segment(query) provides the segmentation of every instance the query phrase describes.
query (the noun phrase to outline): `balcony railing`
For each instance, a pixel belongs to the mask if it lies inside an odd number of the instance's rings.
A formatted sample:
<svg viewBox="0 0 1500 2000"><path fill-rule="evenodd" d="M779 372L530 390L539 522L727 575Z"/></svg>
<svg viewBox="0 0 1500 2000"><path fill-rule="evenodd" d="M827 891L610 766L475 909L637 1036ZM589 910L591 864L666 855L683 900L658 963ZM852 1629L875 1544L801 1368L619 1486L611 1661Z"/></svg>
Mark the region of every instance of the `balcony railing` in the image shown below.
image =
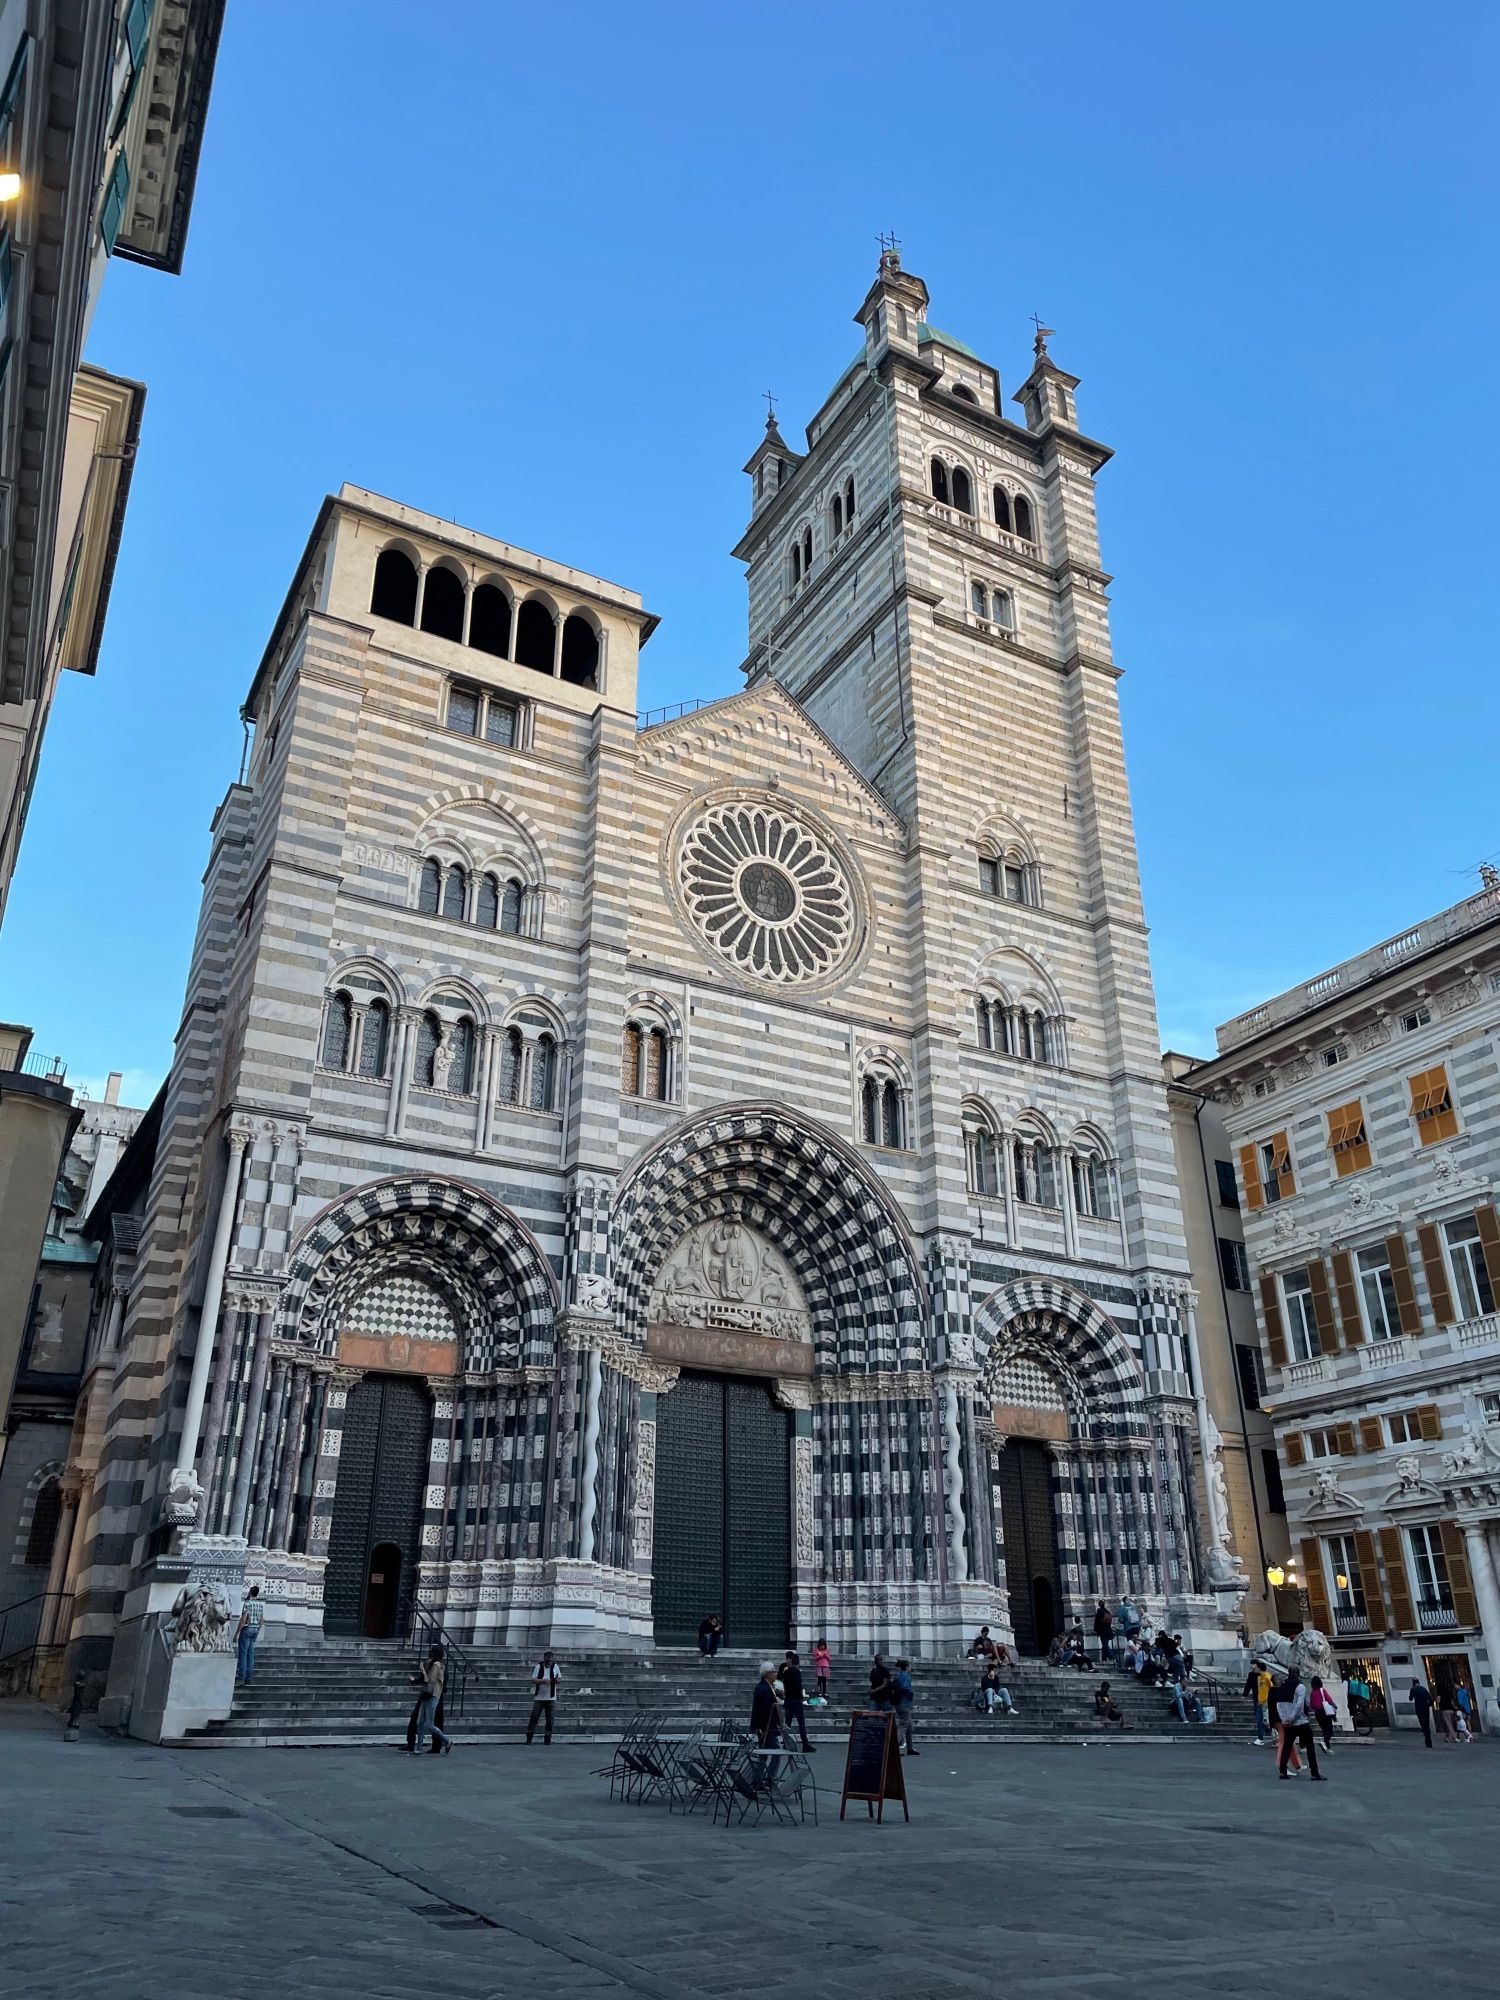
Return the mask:
<svg viewBox="0 0 1500 2000"><path fill-rule="evenodd" d="M1284 1373L1284 1380L1287 1387L1291 1388L1322 1381L1328 1378L1327 1358L1319 1356L1310 1360L1289 1364Z"/></svg>
<svg viewBox="0 0 1500 2000"><path fill-rule="evenodd" d="M1377 1371L1404 1366L1412 1357L1412 1345L1405 1336L1398 1336L1390 1339L1368 1343L1358 1350L1362 1366L1368 1371Z"/></svg>
<svg viewBox="0 0 1500 2000"><path fill-rule="evenodd" d="M1460 1323L1457 1329L1460 1345L1464 1347L1477 1347L1500 1341L1500 1313L1493 1313Z"/></svg>
<svg viewBox="0 0 1500 2000"><path fill-rule="evenodd" d="M1417 1610L1419 1629L1424 1631L1457 1629L1458 1624L1457 1614L1453 1607L1439 1604L1419 1604Z"/></svg>
<svg viewBox="0 0 1500 2000"><path fill-rule="evenodd" d="M1336 1607L1333 1612L1335 1636L1364 1635L1370 1632L1368 1613L1366 1609L1345 1609Z"/></svg>

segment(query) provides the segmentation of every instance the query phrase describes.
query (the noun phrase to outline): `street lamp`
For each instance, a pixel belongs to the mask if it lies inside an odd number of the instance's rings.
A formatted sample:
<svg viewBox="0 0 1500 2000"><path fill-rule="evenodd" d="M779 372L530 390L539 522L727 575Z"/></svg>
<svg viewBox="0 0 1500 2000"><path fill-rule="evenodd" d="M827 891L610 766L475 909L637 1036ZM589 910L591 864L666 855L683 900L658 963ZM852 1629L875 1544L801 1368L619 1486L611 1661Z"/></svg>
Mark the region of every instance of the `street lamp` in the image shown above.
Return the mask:
<svg viewBox="0 0 1500 2000"><path fill-rule="evenodd" d="M1266 1575L1268 1584L1273 1588L1279 1588L1285 1581L1285 1572L1279 1564L1273 1564L1267 1567Z"/></svg>
<svg viewBox="0 0 1500 2000"><path fill-rule="evenodd" d="M0 170L0 203L8 203L14 201L20 196L22 184L20 173L12 170Z"/></svg>

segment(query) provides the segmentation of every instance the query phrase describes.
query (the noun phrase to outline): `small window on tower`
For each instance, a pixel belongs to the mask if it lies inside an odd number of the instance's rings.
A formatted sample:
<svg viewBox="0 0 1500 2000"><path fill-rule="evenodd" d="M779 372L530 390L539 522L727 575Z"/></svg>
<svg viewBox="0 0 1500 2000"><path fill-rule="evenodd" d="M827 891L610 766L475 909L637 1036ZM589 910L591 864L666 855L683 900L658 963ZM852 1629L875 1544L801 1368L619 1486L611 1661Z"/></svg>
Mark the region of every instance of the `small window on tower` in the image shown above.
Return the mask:
<svg viewBox="0 0 1500 2000"><path fill-rule="evenodd" d="M1036 542L1033 510L1030 502L1023 494L1017 494L1014 499L1013 508L1014 531L1017 536L1029 542Z"/></svg>
<svg viewBox="0 0 1500 2000"><path fill-rule="evenodd" d="M972 485L968 472L962 466L954 468L952 476L952 504L956 510L966 515L972 515L974 511Z"/></svg>
<svg viewBox="0 0 1500 2000"><path fill-rule="evenodd" d="M935 458L931 461L930 475L933 497L943 504L950 504L950 488L947 468L940 459Z"/></svg>

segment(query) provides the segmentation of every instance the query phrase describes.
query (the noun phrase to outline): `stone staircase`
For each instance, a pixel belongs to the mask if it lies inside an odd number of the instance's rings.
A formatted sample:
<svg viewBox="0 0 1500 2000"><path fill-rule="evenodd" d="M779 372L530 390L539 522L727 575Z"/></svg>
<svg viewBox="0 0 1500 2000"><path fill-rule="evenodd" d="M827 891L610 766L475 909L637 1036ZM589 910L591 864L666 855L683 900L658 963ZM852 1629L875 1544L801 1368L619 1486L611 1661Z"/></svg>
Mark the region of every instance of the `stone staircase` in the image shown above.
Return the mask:
<svg viewBox="0 0 1500 2000"><path fill-rule="evenodd" d="M305 1650L260 1648L253 1686L237 1690L232 1717L195 1734L195 1740L270 1747L402 1743L413 1699L417 1655L391 1642L344 1640ZM722 1653L709 1665L693 1650L662 1649L648 1655L568 1654L561 1661L565 1678L556 1718L557 1740L611 1743L642 1709L665 1714L673 1730L715 1729L724 1714L747 1718L759 1657L751 1652ZM918 1741L985 1741L1008 1736L1033 1741L1099 1740L1120 1734L1095 1722L1091 1700L1102 1670L1079 1673L1024 1659L1006 1672L1018 1711L1011 1719L984 1717L970 1703L977 1673L969 1661L916 1661ZM468 1651L470 1667L462 1714L450 1711L449 1727L466 1742L508 1742L522 1738L530 1708L529 1674L535 1656L510 1649L485 1648ZM1199 1697L1218 1706L1216 1723L1185 1728L1167 1710L1163 1693L1138 1687L1114 1669L1102 1669L1135 1737L1251 1737L1254 1709L1235 1687L1200 1679ZM809 1732L815 1740L843 1737L851 1710L864 1701L869 1662L848 1657L834 1660L829 1708L809 1711Z"/></svg>

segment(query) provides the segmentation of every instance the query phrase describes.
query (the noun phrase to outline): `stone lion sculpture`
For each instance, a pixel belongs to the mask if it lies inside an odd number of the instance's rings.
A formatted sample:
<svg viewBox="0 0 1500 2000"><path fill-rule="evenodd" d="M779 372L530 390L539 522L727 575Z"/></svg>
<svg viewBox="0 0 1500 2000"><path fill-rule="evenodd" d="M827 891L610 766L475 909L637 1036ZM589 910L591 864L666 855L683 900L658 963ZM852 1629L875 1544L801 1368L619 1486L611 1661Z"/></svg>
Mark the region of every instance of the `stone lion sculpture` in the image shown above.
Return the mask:
<svg viewBox="0 0 1500 2000"><path fill-rule="evenodd" d="M227 1598L219 1586L206 1582L186 1586L179 1592L172 1606L171 1619L174 1650L186 1653L207 1653L228 1650L229 1642L227 1634L231 1613Z"/></svg>
<svg viewBox="0 0 1500 2000"><path fill-rule="evenodd" d="M1295 1668L1305 1682L1318 1675L1328 1686L1336 1685L1339 1676L1336 1661L1328 1638L1314 1627L1305 1627L1293 1640L1270 1630L1262 1632L1250 1645L1252 1659L1264 1661L1284 1674Z"/></svg>

